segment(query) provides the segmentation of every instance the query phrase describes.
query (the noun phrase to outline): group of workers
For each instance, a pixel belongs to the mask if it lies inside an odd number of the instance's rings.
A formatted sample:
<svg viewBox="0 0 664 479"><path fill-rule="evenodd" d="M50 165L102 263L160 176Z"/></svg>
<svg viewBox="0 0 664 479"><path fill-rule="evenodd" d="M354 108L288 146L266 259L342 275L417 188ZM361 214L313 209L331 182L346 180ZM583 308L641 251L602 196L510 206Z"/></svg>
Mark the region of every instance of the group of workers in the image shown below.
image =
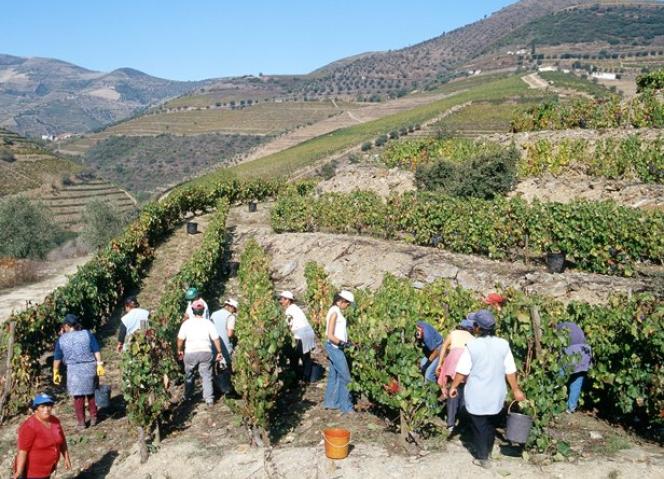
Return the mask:
<svg viewBox="0 0 664 479"><path fill-rule="evenodd" d="M506 299L493 292L486 299L487 308L471 313L445 338L429 324L420 320L416 327L416 339L424 354L419 365L425 381L437 382L441 390L440 400L446 401L448 430L455 430L458 412L465 408L473 434L475 464L487 468L495 440L496 426L506 398L508 383L517 402L527 399L517 383L515 362L507 340L495 336L496 322L493 310L499 310ZM187 307L177 337L178 359L183 362L185 374L185 399L190 400L193 394L196 370L201 378L204 402L213 405L215 388L221 394L231 394L232 361L238 303L233 297L226 300L221 309L210 314L208 306L195 287L186 290ZM53 383L61 384L60 364L67 365L67 391L73 398L78 430L87 428L85 405L87 401L91 427L97 424L97 409L94 393L100 377L106 375L98 341L90 331L83 329L77 316L66 314L55 348L53 367ZM31 403L33 414L20 426L14 478L48 478L55 470L61 454L66 468L71 467L65 436L60 421L51 413L55 400L47 394L38 394ZM324 346L328 360L328 378L323 407L349 414L355 410L348 387L351 377L346 351L350 344L345 313L355 300L353 292L342 290L335 295L326 316ZM316 346L316 335L304 312L296 303L292 291L282 291L277 298L293 338L284 351L298 379L306 382L312 379L312 352ZM564 352L571 357L571 370L560 374L569 374L567 411L571 413L576 409L585 376L591 364L591 351L580 328L575 323L560 323L557 327L569 330L570 344ZM141 308L136 297L126 298L117 338L117 351L127 351L131 334L148 327L149 311Z"/></svg>

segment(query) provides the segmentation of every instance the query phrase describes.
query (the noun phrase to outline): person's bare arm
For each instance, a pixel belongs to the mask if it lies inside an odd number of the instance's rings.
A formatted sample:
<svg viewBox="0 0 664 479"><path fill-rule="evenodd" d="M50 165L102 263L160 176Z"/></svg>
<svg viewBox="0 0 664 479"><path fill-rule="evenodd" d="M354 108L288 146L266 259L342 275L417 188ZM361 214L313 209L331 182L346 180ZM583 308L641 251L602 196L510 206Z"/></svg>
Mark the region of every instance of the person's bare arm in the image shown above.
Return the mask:
<svg viewBox="0 0 664 479"><path fill-rule="evenodd" d="M16 469L13 476L13 479L17 479L23 476L24 471L27 459L27 451L23 450L19 450L16 459Z"/></svg>
<svg viewBox="0 0 664 479"><path fill-rule="evenodd" d="M446 356L451 343L450 335L448 335L443 344L440 350L440 358L439 363L436 369L436 373L439 374L442 368L443 363Z"/></svg>
<svg viewBox="0 0 664 479"><path fill-rule="evenodd" d="M61 362L61 360L54 360L53 363L53 369L54 371L57 370L59 371Z"/></svg>
<svg viewBox="0 0 664 479"><path fill-rule="evenodd" d="M516 373L512 373L510 374L506 374L506 379L513 393L515 401L526 401L526 396L520 388L517 380Z"/></svg>
<svg viewBox="0 0 664 479"><path fill-rule="evenodd" d="M96 352L94 353L97 363L102 362L102 360L100 352Z"/></svg>
<svg viewBox="0 0 664 479"><path fill-rule="evenodd" d="M65 437L61 450L62 455L64 459L64 466L66 470L71 470L72 466L71 465L71 461L68 449L68 446Z"/></svg>
<svg viewBox="0 0 664 479"><path fill-rule="evenodd" d="M456 373L453 381L449 391L449 395L451 398L455 398L457 396L458 392L458 388L460 384L466 380L467 376L459 373Z"/></svg>
<svg viewBox="0 0 664 479"><path fill-rule="evenodd" d="M227 335L229 339L233 337L234 335L234 329L227 329Z"/></svg>
<svg viewBox="0 0 664 479"><path fill-rule="evenodd" d="M181 361L183 359L184 355L184 340L180 338L177 338L177 347L178 357Z"/></svg>
<svg viewBox="0 0 664 479"><path fill-rule="evenodd" d="M332 313L328 322L327 335L327 339L334 344L337 345L342 341L335 336L334 337L334 332L336 324L337 315L336 313Z"/></svg>
<svg viewBox="0 0 664 479"><path fill-rule="evenodd" d="M222 348L221 343L219 338L217 338L213 340L215 347L217 351L216 360L219 361L222 357Z"/></svg>

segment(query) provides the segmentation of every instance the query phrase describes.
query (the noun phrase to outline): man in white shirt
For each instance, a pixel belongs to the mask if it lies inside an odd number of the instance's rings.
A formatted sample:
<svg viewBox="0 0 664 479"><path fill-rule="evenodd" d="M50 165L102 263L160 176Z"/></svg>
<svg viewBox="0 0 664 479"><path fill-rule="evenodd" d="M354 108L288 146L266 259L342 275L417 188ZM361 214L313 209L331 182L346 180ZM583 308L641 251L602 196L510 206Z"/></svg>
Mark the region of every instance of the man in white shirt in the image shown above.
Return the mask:
<svg viewBox="0 0 664 479"><path fill-rule="evenodd" d="M204 302L196 300L191 304L193 317L186 319L182 324L178 333L177 342L178 359L184 361L185 373L185 399L190 399L193 393L194 381L194 374L197 368L201 377L203 389L203 397L207 405L211 406L214 401L212 366L212 356L211 347L213 342L216 349L216 361L220 361L222 357L222 348L219 335L213 323L203 317L205 309Z"/></svg>
<svg viewBox="0 0 664 479"><path fill-rule="evenodd" d="M223 360L219 373L215 375L215 385L221 393L228 394L231 390L231 384L230 377L232 373L232 356L233 346L232 339L234 336L234 332L236 320L236 315L239 305L235 299L229 298L224 303L223 308L213 313L210 319L214 325L221 339Z"/></svg>
<svg viewBox="0 0 664 479"><path fill-rule="evenodd" d="M140 308L137 298L134 296L130 296L125 299L124 305L125 315L122 316L120 326L118 332L118 342L116 348L118 352L126 351L129 344L129 337L135 332L140 329L145 329L149 326L148 321L150 311Z"/></svg>
<svg viewBox="0 0 664 479"><path fill-rule="evenodd" d="M465 380L464 399L473 429L473 441L476 458L473 463L485 468L490 467L490 456L495 440L495 427L505 402L507 391L505 380L508 382L517 401L524 401L526 397L519 387L516 376L516 368L513 356L507 341L495 336L495 318L488 309L469 314L468 319L475 322L477 330L477 338L467 344L457 364L455 377L450 390L450 397L457 397L459 385Z"/></svg>
<svg viewBox="0 0 664 479"><path fill-rule="evenodd" d="M302 309L294 303L294 296L292 292L288 291L283 291L279 297L279 302L285 314L288 325L295 341L295 344L290 344L286 351L291 367L299 379L309 382L311 377L312 363L311 356L311 352L315 347L315 333ZM302 360L302 367L298 364Z"/></svg>

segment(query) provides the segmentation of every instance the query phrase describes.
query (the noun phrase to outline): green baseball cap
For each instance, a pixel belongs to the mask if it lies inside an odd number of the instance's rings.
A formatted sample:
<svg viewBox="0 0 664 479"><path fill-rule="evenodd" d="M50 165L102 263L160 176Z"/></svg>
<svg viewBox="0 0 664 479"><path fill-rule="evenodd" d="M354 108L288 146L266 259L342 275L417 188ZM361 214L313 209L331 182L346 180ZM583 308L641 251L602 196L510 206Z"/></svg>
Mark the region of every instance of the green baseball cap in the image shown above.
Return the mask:
<svg viewBox="0 0 664 479"><path fill-rule="evenodd" d="M191 301L195 300L198 296L198 292L197 288L193 287L191 287L186 290L185 297L186 300Z"/></svg>

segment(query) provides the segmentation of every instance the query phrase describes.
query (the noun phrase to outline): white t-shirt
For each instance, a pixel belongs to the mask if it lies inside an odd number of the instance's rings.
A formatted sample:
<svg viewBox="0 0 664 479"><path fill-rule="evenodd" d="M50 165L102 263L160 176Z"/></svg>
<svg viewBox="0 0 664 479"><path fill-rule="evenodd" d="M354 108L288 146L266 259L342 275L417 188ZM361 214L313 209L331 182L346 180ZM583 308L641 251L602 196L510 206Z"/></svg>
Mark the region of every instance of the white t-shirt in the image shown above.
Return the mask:
<svg viewBox="0 0 664 479"><path fill-rule="evenodd" d="M121 320L126 329L126 333L123 350L127 350L129 343L129 337L135 332L141 328L141 321L145 321L147 326L149 311L141 308L133 308L128 312L122 316Z"/></svg>
<svg viewBox="0 0 664 479"><path fill-rule="evenodd" d="M515 373L516 368L513 356L507 341L501 338L491 336L489 337L479 337L468 343L457 364L456 372L468 376L464 391L464 399L468 412L475 415L496 415L502 410L507 393L507 389L505 375Z"/></svg>
<svg viewBox="0 0 664 479"><path fill-rule="evenodd" d="M228 330L235 330L236 315L223 308L213 313L210 319L214 325L221 339L224 343L229 353L232 353L232 344L228 335Z"/></svg>
<svg viewBox="0 0 664 479"><path fill-rule="evenodd" d="M211 348L211 342L216 339L220 339L216 328L212 322L201 317L193 317L193 319L188 319L183 322L178 333L178 339L185 340L185 354L200 352L210 352Z"/></svg>
<svg viewBox="0 0 664 479"><path fill-rule="evenodd" d="M187 305L186 312L188 316L188 318L193 318L194 316L193 311L191 307L193 301L189 301ZM203 302L205 306L203 317L206 319L210 319L210 315L208 306L206 302L201 298L199 300Z"/></svg>
<svg viewBox="0 0 664 479"><path fill-rule="evenodd" d="M329 310L326 316L326 337L329 333L329 324L331 316L336 313L335 329L334 330L333 335L340 340L345 342L348 340L347 331L347 322L341 310L338 306L334 305ZM338 347L333 344L332 347Z"/></svg>
<svg viewBox="0 0 664 479"><path fill-rule="evenodd" d="M302 341L303 353L305 354L315 348L315 334L305 314L300 307L292 303L285 311L288 325L292 332L294 338Z"/></svg>

